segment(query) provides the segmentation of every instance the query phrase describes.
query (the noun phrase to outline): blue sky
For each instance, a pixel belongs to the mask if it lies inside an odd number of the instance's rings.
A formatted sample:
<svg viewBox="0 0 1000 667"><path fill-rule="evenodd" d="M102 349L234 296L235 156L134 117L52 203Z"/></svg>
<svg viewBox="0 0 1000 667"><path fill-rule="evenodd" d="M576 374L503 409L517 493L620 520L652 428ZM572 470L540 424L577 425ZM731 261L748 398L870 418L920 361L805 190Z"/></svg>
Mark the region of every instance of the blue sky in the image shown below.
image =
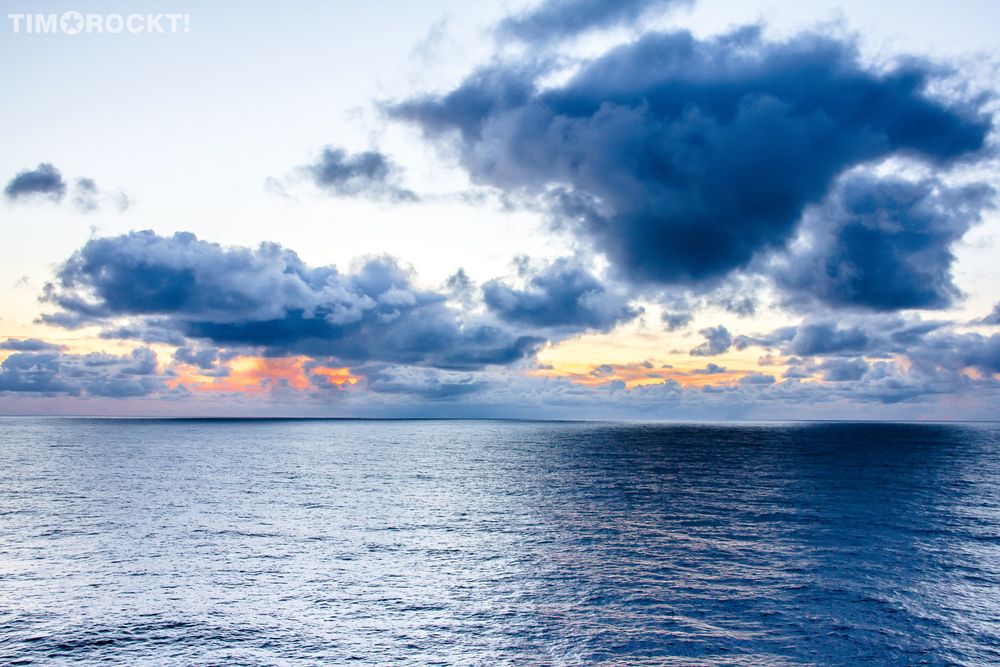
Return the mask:
<svg viewBox="0 0 1000 667"><path fill-rule="evenodd" d="M0 412L7 414L214 414L695 418L991 419L1000 403L1000 273L997 269L996 154L996 2L908 3L551 0L539 3L211 3L3 3L8 13L139 16L185 13L189 31L131 34L29 34L8 16L1 32L4 150L0 155L4 236L0 273Z"/></svg>

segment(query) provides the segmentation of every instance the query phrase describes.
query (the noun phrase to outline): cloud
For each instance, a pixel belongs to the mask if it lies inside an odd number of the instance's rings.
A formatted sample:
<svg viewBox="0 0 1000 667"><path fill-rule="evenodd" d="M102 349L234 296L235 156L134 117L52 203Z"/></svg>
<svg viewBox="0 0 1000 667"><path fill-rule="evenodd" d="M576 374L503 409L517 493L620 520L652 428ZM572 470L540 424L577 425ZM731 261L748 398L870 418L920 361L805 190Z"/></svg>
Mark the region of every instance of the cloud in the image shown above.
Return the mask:
<svg viewBox="0 0 1000 667"><path fill-rule="evenodd" d="M149 344L162 344L180 346L187 344L184 336L178 331L171 329L171 322L167 319L146 318L139 320L129 320L120 326L111 326L103 329L99 334L99 338L107 340L134 340ZM75 328L86 323L86 318L67 312L45 315L42 319L48 323L69 328Z"/></svg>
<svg viewBox="0 0 1000 667"><path fill-rule="evenodd" d="M414 399L437 402L446 401L457 401L469 396L487 391L494 383L469 374L443 372L431 369L416 369L411 367L383 366L370 366L359 369L365 378L365 388L376 394L405 396Z"/></svg>
<svg viewBox="0 0 1000 667"><path fill-rule="evenodd" d="M821 363L818 368L822 373L823 380L830 382L855 382L862 379L868 370L868 364L862 360L854 359L828 359Z"/></svg>
<svg viewBox="0 0 1000 667"><path fill-rule="evenodd" d="M689 354L693 356L712 356L724 353L729 350L733 343L733 338L730 332L724 326L720 325L715 327L709 327L698 332L707 339L701 344L690 351Z"/></svg>
<svg viewBox="0 0 1000 667"><path fill-rule="evenodd" d="M561 258L536 271L526 270L524 289L517 289L499 280L491 280L483 285L484 302L502 321L542 328L559 328L575 330L589 329L607 331L622 322L634 319L643 309L630 306L628 296L609 289L597 278L573 260Z"/></svg>
<svg viewBox="0 0 1000 667"><path fill-rule="evenodd" d="M956 352L959 356L960 362L967 368L975 368L988 375L1000 373L1000 335L995 334L989 337L970 335L962 339L961 345L956 346Z"/></svg>
<svg viewBox="0 0 1000 667"><path fill-rule="evenodd" d="M615 369L613 365L609 364L601 364L592 369L589 374L596 378L603 378L611 376L615 373Z"/></svg>
<svg viewBox="0 0 1000 667"><path fill-rule="evenodd" d="M990 377L1000 372L1000 333L988 337L977 334L959 334L951 332L943 332L935 336L929 336L917 346L913 346L907 353L916 370L928 375L941 372L955 374L967 369L974 369Z"/></svg>
<svg viewBox="0 0 1000 667"><path fill-rule="evenodd" d="M0 393L8 392L54 394L60 393L79 394L80 388L66 382L60 375L60 357L58 353L49 352L47 353L16 353L9 356L0 364Z"/></svg>
<svg viewBox="0 0 1000 667"><path fill-rule="evenodd" d="M446 296L414 287L411 274L390 257L367 258L353 273L340 273L334 266L308 267L293 252L269 242L256 249L224 247L197 239L193 234L179 233L167 238L146 231L90 240L64 263L55 281L46 286L43 299L57 310L42 317L46 323L72 328L90 324L104 326L106 335L116 337L128 332L163 340L189 339L224 347L244 346L264 349L268 355L297 354L334 357L351 362L377 361L454 368L477 368L494 364L511 364L532 355L543 339L530 332L522 334L488 318L461 313L448 306Z"/></svg>
<svg viewBox="0 0 1000 667"><path fill-rule="evenodd" d="M24 199L39 197L49 199L55 202L60 202L65 195L67 187L60 172L51 163L42 163L34 170L25 169L19 172L9 181L4 190L4 194L8 201L16 201Z"/></svg>
<svg viewBox="0 0 1000 667"><path fill-rule="evenodd" d="M341 197L361 195L377 199L384 199L396 201L415 201L419 198L412 191L399 187L395 181L399 170L391 160L382 153L372 150L351 154L342 148L329 146L324 148L316 161L302 168L317 187L332 195Z"/></svg>
<svg viewBox="0 0 1000 667"><path fill-rule="evenodd" d="M208 370L214 369L218 363L219 359L219 353L218 349L206 348L196 350L190 347L183 346L176 349L173 355L173 359L180 363L197 366L199 369Z"/></svg>
<svg viewBox="0 0 1000 667"><path fill-rule="evenodd" d="M47 199L54 203L60 203L70 189L59 170L49 163L42 163L34 170L22 170L5 187L4 193L8 201L12 202L40 198ZM123 212L131 206L131 200L125 193L108 191L99 188L94 179L84 177L76 179L72 189L72 203L76 209L82 213L90 213L109 206L119 212Z"/></svg>
<svg viewBox="0 0 1000 667"><path fill-rule="evenodd" d="M911 348L919 345L931 334L945 328L948 322L903 317L892 315L875 315L869 316L845 317L837 321L829 320L805 321L795 326L781 327L765 334L735 336L734 346L738 351L753 346L780 349L783 355L805 357L838 355L843 356L865 355L874 356L885 356L905 353Z"/></svg>
<svg viewBox="0 0 1000 667"><path fill-rule="evenodd" d="M594 29L605 29L634 23L651 11L667 9L682 5L687 6L693 4L693 0L545 0L535 8L504 19L498 26L497 33L501 38L512 39L535 44L546 43L570 38Z"/></svg>
<svg viewBox="0 0 1000 667"><path fill-rule="evenodd" d="M693 374L706 375L713 375L725 373L727 369L714 363L710 363L701 369L696 369L692 371Z"/></svg>
<svg viewBox="0 0 1000 667"><path fill-rule="evenodd" d="M664 311L661 317L663 323L666 330L672 332L686 327L693 319L693 314L689 312L672 312Z"/></svg>
<svg viewBox="0 0 1000 667"><path fill-rule="evenodd" d="M1000 325L1000 301L994 307L992 312L977 322L979 323L989 325Z"/></svg>
<svg viewBox="0 0 1000 667"><path fill-rule="evenodd" d="M785 378L808 378L818 373L825 382L842 383L872 381L880 387L894 388L887 403L932 393L955 393L969 390L969 379L964 373L971 368L989 378L1000 372L1000 334L988 337L972 333L957 333L944 321L927 321L890 315L873 315L847 318L843 321L804 322L796 326L779 328L765 335L735 337L734 347L741 350L753 345L780 349L789 367ZM910 396L906 396L898 382L905 378ZM854 399L862 401L874 398L860 391ZM927 385L917 390L913 382Z"/></svg>
<svg viewBox="0 0 1000 667"><path fill-rule="evenodd" d="M757 309L757 303L753 296L749 296L727 295L720 298L718 305L722 306L724 309L741 317L748 317L754 315Z"/></svg>
<svg viewBox="0 0 1000 667"><path fill-rule="evenodd" d="M841 327L834 323L828 322L821 323L808 323L797 327L794 334L783 349L786 354L807 356L864 352L868 349L872 341L868 333L859 326Z"/></svg>
<svg viewBox="0 0 1000 667"><path fill-rule="evenodd" d="M75 183L73 199L73 203L78 210L83 213L89 213L97 211L103 208L113 208L120 213L126 211L132 204L131 199L123 192L113 192L100 189L92 178L78 178Z"/></svg>
<svg viewBox="0 0 1000 667"><path fill-rule="evenodd" d="M337 367L331 359L299 357L237 357L232 378L188 373L189 367L174 366L158 373L152 353L72 355L54 352L14 353L0 367L0 410L18 410L14 397L61 396L132 398L159 397L155 409L200 414L309 414L444 416L688 418L784 418L792 410L803 417L928 418L990 418L1000 395L1000 335L988 337L939 329L926 334L899 359L873 359L835 356L821 359L785 358L789 370L780 381L773 374L724 369L711 365L692 371L651 372L655 363L604 364L570 375L525 376L502 369L460 371L377 362L346 368ZM51 404L70 412L80 411L69 403ZM902 406L885 413L885 405ZM957 400L942 401L940 396L952 396Z"/></svg>
<svg viewBox="0 0 1000 667"><path fill-rule="evenodd" d="M136 348L129 354L120 356L102 353L93 353L84 355L47 351L17 352L7 357L0 365L0 393L25 393L49 395L91 396L109 398L128 398L146 396L167 390L162 377L158 374L155 354L147 348Z"/></svg>
<svg viewBox="0 0 1000 667"><path fill-rule="evenodd" d="M459 268L458 270L447 278L445 282L444 289L450 298L454 300L465 308L470 309L474 307L478 298L478 288L474 281L470 278L463 268Z"/></svg>
<svg viewBox="0 0 1000 667"><path fill-rule="evenodd" d="M62 349L62 346L51 343L38 339L10 339L0 342L0 350L25 352L56 351Z"/></svg>
<svg viewBox="0 0 1000 667"><path fill-rule="evenodd" d="M756 254L781 247L793 236L805 208L821 201L840 175L860 165L899 156L940 168L979 155L992 123L975 102L930 97L927 91L942 69L910 58L882 71L863 66L855 43L807 33L781 42L764 40L758 28L748 28L705 41L687 32L651 33L584 64L566 83L542 88L537 81L551 70L523 63L493 65L475 72L448 94L420 96L384 107L394 118L417 124L430 139L451 147L476 182L546 201L567 228L583 236L610 259L615 270L635 283L660 285L714 281L749 264Z"/></svg>
<svg viewBox="0 0 1000 667"><path fill-rule="evenodd" d="M742 377L738 382L742 385L774 385L777 379L772 375L753 372Z"/></svg>
<svg viewBox="0 0 1000 667"><path fill-rule="evenodd" d="M177 363L192 366L198 369L198 374L205 377L228 377L232 370L223 362L231 356L215 348L195 348L188 346L182 346L177 348L172 356L173 360Z"/></svg>
<svg viewBox="0 0 1000 667"><path fill-rule="evenodd" d="M895 178L879 178L866 173L850 176L839 183L826 201L807 216L801 247L776 260L774 278L790 300L839 307L854 307L880 311L941 308L949 307L961 293L952 280L951 271L955 258L951 248L980 217L983 209L992 204L993 189L983 184L961 187L948 187L935 179L912 181Z"/></svg>

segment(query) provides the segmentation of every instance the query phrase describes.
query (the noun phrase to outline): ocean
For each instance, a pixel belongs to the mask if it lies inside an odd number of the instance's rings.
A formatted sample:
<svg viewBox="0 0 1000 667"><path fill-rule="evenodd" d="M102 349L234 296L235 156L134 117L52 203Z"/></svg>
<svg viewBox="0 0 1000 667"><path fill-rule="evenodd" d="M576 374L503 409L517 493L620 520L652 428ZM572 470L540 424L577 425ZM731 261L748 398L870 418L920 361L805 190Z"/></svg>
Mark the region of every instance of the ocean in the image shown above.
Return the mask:
<svg viewBox="0 0 1000 667"><path fill-rule="evenodd" d="M59 665L708 665L1000 664L1000 424L752 423L741 424L464 421L4 419L0 419L0 663Z"/></svg>

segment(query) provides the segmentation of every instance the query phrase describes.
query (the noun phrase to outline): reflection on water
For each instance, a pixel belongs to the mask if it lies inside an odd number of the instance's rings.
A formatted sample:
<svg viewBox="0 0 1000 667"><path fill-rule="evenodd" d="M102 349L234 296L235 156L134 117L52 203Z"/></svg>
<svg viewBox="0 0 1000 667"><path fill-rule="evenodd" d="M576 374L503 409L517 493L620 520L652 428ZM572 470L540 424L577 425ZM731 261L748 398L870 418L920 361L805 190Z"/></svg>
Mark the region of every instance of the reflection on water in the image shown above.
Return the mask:
<svg viewBox="0 0 1000 667"><path fill-rule="evenodd" d="M480 422L0 420L0 661L124 664L539 664L847 664L868 663L983 664L1000 662L1000 427L993 425L759 424L711 425Z"/></svg>

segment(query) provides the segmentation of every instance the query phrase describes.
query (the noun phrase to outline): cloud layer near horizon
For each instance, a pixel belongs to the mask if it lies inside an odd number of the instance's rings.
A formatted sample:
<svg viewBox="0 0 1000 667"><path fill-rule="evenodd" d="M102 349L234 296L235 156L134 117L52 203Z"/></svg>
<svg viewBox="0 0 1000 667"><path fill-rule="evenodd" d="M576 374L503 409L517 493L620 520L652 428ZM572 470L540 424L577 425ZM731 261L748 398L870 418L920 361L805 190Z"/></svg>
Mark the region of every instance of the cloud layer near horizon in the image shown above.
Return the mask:
<svg viewBox="0 0 1000 667"><path fill-rule="evenodd" d="M364 395L391 410L403 405L459 403L469 408L506 405L521 411L574 408L642 414L702 404L728 410L772 403L894 404L945 395L975 395L979 402L1000 395L1000 336L956 331L955 323L888 314L851 315L834 320L816 319L762 333L734 335L723 325L703 329L704 342L689 351L692 356L713 356L760 347L765 353L754 367L728 369L714 363L687 371L648 361L630 366L594 363L590 372L580 378L535 365L534 356L543 344L588 331L603 331L639 316L640 310L570 258L544 265L520 264L521 286L491 280L464 301L455 301L448 287L438 292L415 287L414 276L390 257L367 258L348 274L331 267L308 267L293 252L271 243L255 249L222 247L183 233L170 237L142 232L90 241L69 259L43 297L55 309L45 317L50 324L70 328L98 326L106 339L124 338L174 348L168 361L143 346L126 355L77 354L38 339L0 341L0 351L9 353L0 366L0 395L189 400L194 395L240 394L251 397L361 407Z"/></svg>

